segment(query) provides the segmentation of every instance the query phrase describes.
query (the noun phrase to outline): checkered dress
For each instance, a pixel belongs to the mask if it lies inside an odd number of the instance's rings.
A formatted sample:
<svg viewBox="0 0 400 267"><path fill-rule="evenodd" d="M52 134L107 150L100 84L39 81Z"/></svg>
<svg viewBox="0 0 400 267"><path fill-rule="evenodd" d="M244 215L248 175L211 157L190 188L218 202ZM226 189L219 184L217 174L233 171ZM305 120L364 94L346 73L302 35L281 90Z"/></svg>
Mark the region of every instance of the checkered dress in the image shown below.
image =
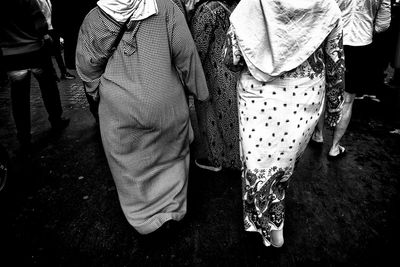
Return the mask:
<svg viewBox="0 0 400 267"><path fill-rule="evenodd" d="M78 59L77 68L83 73L92 73L91 80L96 79L96 72L99 77L99 88L100 102L99 111L101 135L106 156L117 188L121 206L128 221L139 232L145 234L154 231L169 219L179 220L186 214L186 197L189 160L189 147L191 131L188 106L183 85L200 100L205 100L208 96L208 89L197 51L183 14L172 1L157 0L159 13L137 23L131 23L116 50L106 63L104 71L98 66L105 63L98 55L107 54L107 48L115 37L115 24L97 8L93 9L86 18L81 28L79 44L77 48ZM96 29L88 32L87 28Z"/></svg>

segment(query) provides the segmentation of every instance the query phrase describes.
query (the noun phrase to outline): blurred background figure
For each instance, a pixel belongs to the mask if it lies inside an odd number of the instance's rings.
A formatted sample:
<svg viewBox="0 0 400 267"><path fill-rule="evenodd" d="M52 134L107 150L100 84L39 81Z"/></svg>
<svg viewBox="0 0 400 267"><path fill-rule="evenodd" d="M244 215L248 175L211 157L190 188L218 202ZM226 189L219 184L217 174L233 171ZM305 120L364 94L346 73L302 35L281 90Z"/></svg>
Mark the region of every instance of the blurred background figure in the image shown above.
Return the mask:
<svg viewBox="0 0 400 267"><path fill-rule="evenodd" d="M395 0L392 6L392 20L393 20L391 24L393 36L393 55L391 59L391 65L394 69L394 73L392 78L389 82L389 85L395 87L400 87L400 0Z"/></svg>
<svg viewBox="0 0 400 267"><path fill-rule="evenodd" d="M75 79L75 76L69 73L66 68L62 55L62 47L60 41L60 36L53 26L52 21L52 5L50 0L37 0L43 14L45 16L48 27L48 33L51 38L48 45L50 49L49 49L51 53L55 58L60 71L60 79L64 80L67 79ZM58 81L60 80L55 72Z"/></svg>
<svg viewBox="0 0 400 267"><path fill-rule="evenodd" d="M9 157L7 152L5 148L1 145L0 146L0 192L4 189L6 184L8 172Z"/></svg>
<svg viewBox="0 0 400 267"><path fill-rule="evenodd" d="M206 148L207 153L206 157L194 159L198 167L213 171L218 171L224 168L240 169L241 165L239 153L239 133L236 84L240 73L235 73L230 71L223 62L223 52L222 50L230 24L229 16L239 1L234 0L228 0L224 1L203 1L198 4L194 12L191 22L191 29L202 64L205 73L210 94L210 98L207 102L194 101L201 138L200 145Z"/></svg>
<svg viewBox="0 0 400 267"><path fill-rule="evenodd" d="M337 0L342 13L343 24L344 26L343 31L344 35L343 40L346 62L345 89L345 100L343 108L343 116L337 125L334 127L332 145L327 156L331 159L339 158L345 154L345 148L339 144L346 131L350 121L351 117L354 100L357 95L361 97L367 92L371 85L376 87L378 83L374 82L374 76L376 79L376 72L374 68L375 57L372 45L374 35L385 31L389 28L391 19L391 11L390 0ZM317 126L314 131L312 141L320 144L324 143L323 137L324 115L322 115ZM376 98L374 94L367 97Z"/></svg>
<svg viewBox="0 0 400 267"><path fill-rule="evenodd" d="M49 115L48 118L54 130L61 130L68 126L70 120L62 117L62 109L60 97L56 81L52 72L52 67L51 58L45 46L45 39L50 39L48 32L48 26L36 0L6 0L2 2L2 8L0 12L0 47L3 53L1 60L2 68L7 72L11 85L11 93L12 111L17 130L17 137L23 150L30 149L31 139L30 94L30 78L32 73L38 81L40 88L44 104Z"/></svg>

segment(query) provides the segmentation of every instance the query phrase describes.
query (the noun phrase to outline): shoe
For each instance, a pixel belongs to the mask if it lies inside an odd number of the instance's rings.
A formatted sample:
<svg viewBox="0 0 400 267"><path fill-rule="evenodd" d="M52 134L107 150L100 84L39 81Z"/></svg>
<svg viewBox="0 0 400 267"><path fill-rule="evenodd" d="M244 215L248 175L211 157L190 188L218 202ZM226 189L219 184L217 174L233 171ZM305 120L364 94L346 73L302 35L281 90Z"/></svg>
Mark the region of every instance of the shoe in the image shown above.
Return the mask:
<svg viewBox="0 0 400 267"><path fill-rule="evenodd" d="M197 167L208 170L216 172L218 172L222 170L222 166L216 166L211 163L208 159L197 159L196 158L195 163L197 166Z"/></svg>
<svg viewBox="0 0 400 267"><path fill-rule="evenodd" d="M147 250L152 250L156 247L164 247L178 234L180 223L174 220L168 220L159 228L152 232L144 235L139 236L139 241L141 244L141 246Z"/></svg>
<svg viewBox="0 0 400 267"><path fill-rule="evenodd" d="M71 80L76 78L75 76L67 72L63 74L62 73L61 78L63 80L67 80L65 79Z"/></svg>
<svg viewBox="0 0 400 267"><path fill-rule="evenodd" d="M51 126L53 130L62 130L66 128L69 124L70 123L70 119L69 118L65 118L61 117L59 120L51 122Z"/></svg>
<svg viewBox="0 0 400 267"><path fill-rule="evenodd" d="M372 101L380 103L381 101L375 96L377 95L368 95L367 97Z"/></svg>
<svg viewBox="0 0 400 267"><path fill-rule="evenodd" d="M339 145L339 153L336 155L332 155L328 154L328 159L331 160L339 159L343 157L346 153L346 152L345 148Z"/></svg>
<svg viewBox="0 0 400 267"><path fill-rule="evenodd" d="M323 146L324 141L322 140L323 141L318 140L318 141L314 139L314 136L312 136L312 138L310 140L310 145L314 147L319 147Z"/></svg>

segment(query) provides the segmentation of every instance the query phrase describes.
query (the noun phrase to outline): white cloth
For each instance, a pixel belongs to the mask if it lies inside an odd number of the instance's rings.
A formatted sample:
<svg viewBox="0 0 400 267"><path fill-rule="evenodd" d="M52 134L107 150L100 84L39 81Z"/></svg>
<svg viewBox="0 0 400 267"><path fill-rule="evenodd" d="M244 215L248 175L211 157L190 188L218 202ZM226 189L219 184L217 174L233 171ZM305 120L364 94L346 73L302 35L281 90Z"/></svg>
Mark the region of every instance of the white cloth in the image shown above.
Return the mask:
<svg viewBox="0 0 400 267"><path fill-rule="evenodd" d="M270 0L266 1L260 0L241 0L230 17L231 22L234 27L239 46L250 72L257 80L266 82L274 79L284 73L297 67L305 61L322 43L341 18L341 13L336 2L332 0Z"/></svg>
<svg viewBox="0 0 400 267"><path fill-rule="evenodd" d="M344 35L343 39L344 45L359 46L363 46L372 43L373 35L374 31L379 33L389 29L391 18L391 7L390 0L335 0L337 1L342 12L343 21L344 27L343 31Z"/></svg>
<svg viewBox="0 0 400 267"><path fill-rule="evenodd" d="M186 12L188 12L188 13L193 11L195 7L195 5L201 0L183 0L183 2L185 6Z"/></svg>
<svg viewBox="0 0 400 267"><path fill-rule="evenodd" d="M126 22L131 16L131 21L143 20L153 15L158 13L158 9L157 5L156 0L100 0L96 3L102 10L113 18L117 21L121 23Z"/></svg>

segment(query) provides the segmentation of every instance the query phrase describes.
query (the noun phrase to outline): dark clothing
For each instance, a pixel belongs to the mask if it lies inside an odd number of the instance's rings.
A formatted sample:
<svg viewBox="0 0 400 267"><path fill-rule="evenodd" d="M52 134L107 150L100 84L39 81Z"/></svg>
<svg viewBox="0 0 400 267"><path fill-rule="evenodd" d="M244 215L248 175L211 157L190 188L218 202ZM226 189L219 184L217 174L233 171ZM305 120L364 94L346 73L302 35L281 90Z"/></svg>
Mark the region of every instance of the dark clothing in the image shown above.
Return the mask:
<svg viewBox="0 0 400 267"><path fill-rule="evenodd" d="M4 57L5 56L28 53L38 51L43 45L43 37L47 32L47 24L44 16L35 0L2 0L2 7L0 13L0 47L2 48Z"/></svg>
<svg viewBox="0 0 400 267"><path fill-rule="evenodd" d="M65 66L61 51L62 50L60 41L60 37L56 30L50 30L49 33L52 39L51 50L51 54L54 55L55 58L58 66L60 70L61 75L66 74L67 72L66 66Z"/></svg>
<svg viewBox="0 0 400 267"><path fill-rule="evenodd" d="M0 46L4 55L1 59L1 67L7 72L11 85L11 89L12 111L17 130L17 135L19 140L22 145L29 143L31 138L30 107L30 73L32 72L38 81L42 95L44 104L49 115L49 121L54 125L61 120L62 108L60 98L56 81L54 76L50 53L43 37L47 32L48 26L36 0L4 0L0 14Z"/></svg>
<svg viewBox="0 0 400 267"><path fill-rule="evenodd" d="M373 75L372 76L373 71L371 67L370 68L371 57L373 49L372 44L364 46L344 46L344 51L346 60L345 65L346 63L345 84L346 84L345 91L351 94L363 95L374 89L373 86L374 82L371 83Z"/></svg>
<svg viewBox="0 0 400 267"><path fill-rule="evenodd" d="M17 137L21 143L29 142L31 135L30 131L31 127L30 103L30 81L31 77L30 73L31 71L38 81L40 87L41 93L45 107L49 115L48 119L52 124L58 122L62 114L62 108L57 84L51 71L49 68L48 62L42 61L43 66L40 68L28 69L26 70L12 71L8 73L10 79L11 87L12 111L17 130Z"/></svg>

